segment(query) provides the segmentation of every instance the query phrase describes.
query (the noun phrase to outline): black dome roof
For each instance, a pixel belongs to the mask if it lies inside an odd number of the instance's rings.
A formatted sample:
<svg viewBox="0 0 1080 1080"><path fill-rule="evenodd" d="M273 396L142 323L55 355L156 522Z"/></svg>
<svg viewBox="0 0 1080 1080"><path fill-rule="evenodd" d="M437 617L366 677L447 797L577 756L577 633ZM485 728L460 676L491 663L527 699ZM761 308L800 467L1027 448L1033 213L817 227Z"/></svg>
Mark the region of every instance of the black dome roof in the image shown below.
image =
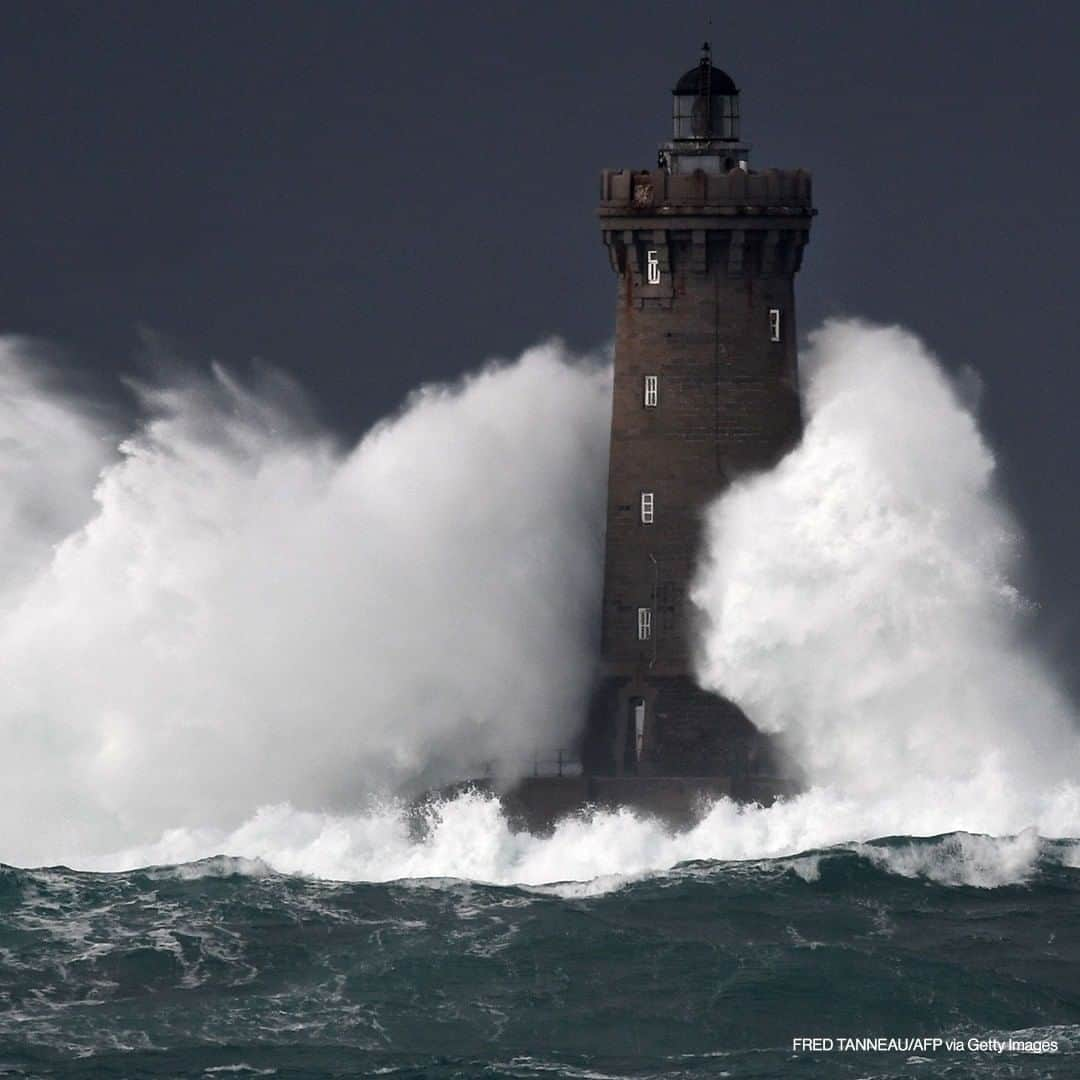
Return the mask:
<svg viewBox="0 0 1080 1080"><path fill-rule="evenodd" d="M678 81L672 93L678 95L697 95L704 92L705 73L704 66L700 64L685 73ZM721 70L712 65L711 70L711 95L734 95L740 93L731 77Z"/></svg>

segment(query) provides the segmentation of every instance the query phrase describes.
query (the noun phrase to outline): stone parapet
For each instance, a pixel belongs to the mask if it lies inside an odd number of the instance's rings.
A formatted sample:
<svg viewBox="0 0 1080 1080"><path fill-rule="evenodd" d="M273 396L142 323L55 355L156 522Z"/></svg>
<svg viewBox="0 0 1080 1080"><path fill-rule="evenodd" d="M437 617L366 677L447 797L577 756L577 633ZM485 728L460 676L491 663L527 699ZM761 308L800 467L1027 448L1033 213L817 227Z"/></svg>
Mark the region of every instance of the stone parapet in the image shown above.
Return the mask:
<svg viewBox="0 0 1080 1080"><path fill-rule="evenodd" d="M599 213L601 217L633 215L648 216L690 215L723 217L735 215L798 216L813 216L811 174L804 169L751 171L737 169L718 174L699 171L686 175L673 175L662 169L650 170L602 170Z"/></svg>

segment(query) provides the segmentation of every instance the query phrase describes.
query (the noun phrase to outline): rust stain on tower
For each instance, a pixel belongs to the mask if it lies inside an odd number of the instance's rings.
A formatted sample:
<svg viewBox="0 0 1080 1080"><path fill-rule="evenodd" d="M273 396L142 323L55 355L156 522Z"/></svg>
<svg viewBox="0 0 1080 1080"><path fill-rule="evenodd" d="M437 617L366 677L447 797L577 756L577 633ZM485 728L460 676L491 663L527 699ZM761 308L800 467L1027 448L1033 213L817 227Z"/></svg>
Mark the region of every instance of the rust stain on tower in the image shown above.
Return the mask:
<svg viewBox="0 0 1080 1080"><path fill-rule="evenodd" d="M770 746L735 704L699 688L692 675L694 609L687 595L703 539L703 511L736 477L774 465L800 436L794 283L813 218L810 175L804 170L750 169L748 145L740 139L739 92L730 76L712 65L708 44L699 64L680 78L673 92L673 139L661 147L655 170L603 170L599 219L612 270L617 274L614 378L602 628L602 682L590 715L584 750L585 772L600 777L725 777L734 795L752 797L756 780L778 772Z"/></svg>

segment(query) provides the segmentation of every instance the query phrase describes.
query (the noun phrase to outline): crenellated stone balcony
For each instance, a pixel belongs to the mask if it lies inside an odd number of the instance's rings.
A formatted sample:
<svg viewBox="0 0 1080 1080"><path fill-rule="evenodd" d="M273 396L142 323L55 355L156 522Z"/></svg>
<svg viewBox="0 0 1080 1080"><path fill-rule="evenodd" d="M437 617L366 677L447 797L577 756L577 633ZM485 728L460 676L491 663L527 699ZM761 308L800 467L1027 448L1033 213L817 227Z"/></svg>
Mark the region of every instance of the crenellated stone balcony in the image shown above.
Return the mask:
<svg viewBox="0 0 1080 1080"><path fill-rule="evenodd" d="M701 171L686 175L672 175L662 169L637 171L627 170L603 170L601 174L601 200L598 214L602 218L693 216L697 217L718 216L811 217L813 213L810 173L804 169L749 171L737 168L726 173L714 174Z"/></svg>

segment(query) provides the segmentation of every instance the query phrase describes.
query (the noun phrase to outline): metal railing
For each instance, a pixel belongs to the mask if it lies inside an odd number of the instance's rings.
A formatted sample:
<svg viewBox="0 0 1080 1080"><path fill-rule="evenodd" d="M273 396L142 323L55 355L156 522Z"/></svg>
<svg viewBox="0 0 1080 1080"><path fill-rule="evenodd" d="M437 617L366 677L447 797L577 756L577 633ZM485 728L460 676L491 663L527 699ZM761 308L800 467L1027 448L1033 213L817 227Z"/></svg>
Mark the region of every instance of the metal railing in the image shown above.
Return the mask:
<svg viewBox="0 0 1080 1080"><path fill-rule="evenodd" d="M564 747L550 750L535 750L531 758L527 759L526 768L519 775L529 775L533 777L574 777L583 775L584 771L582 761L573 752ZM485 779L496 779L500 774L500 770L494 761L483 762L482 775Z"/></svg>
<svg viewBox="0 0 1080 1080"><path fill-rule="evenodd" d="M532 761L532 777L549 776L580 776L583 771L582 763L570 750L562 748L548 751L535 751Z"/></svg>

